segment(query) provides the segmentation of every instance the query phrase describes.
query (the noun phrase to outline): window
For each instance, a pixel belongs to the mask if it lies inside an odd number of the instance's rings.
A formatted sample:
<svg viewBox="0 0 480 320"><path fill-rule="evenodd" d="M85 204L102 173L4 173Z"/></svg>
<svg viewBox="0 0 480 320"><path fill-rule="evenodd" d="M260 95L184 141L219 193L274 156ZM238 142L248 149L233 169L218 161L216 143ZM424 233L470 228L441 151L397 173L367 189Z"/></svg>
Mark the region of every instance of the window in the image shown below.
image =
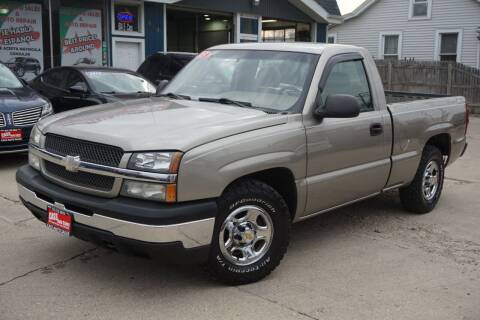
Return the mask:
<svg viewBox="0 0 480 320"><path fill-rule="evenodd" d="M76 87L80 87L86 90L88 89L88 87L83 77L78 71L72 70L67 70L66 75L65 89L68 89L75 86Z"/></svg>
<svg viewBox="0 0 480 320"><path fill-rule="evenodd" d="M42 77L42 81L47 84L51 86L53 86L59 88L63 87L64 79L61 69L52 69L54 70L47 71Z"/></svg>
<svg viewBox="0 0 480 320"><path fill-rule="evenodd" d="M461 62L461 54L462 30L444 30L442 31L437 31L436 43L435 52L435 60L440 61L452 61Z"/></svg>
<svg viewBox="0 0 480 320"><path fill-rule="evenodd" d="M379 57L386 60L397 60L401 59L402 39L402 32L391 32L389 33L380 33L380 48Z"/></svg>
<svg viewBox="0 0 480 320"><path fill-rule="evenodd" d="M410 0L409 19L429 19L431 16L431 12L432 0Z"/></svg>
<svg viewBox="0 0 480 320"><path fill-rule="evenodd" d="M323 102L325 102L328 96L338 94L346 94L354 96L360 104L362 112L374 111L368 79L362 60L356 60L354 61L348 61L337 63L333 68L327 79L325 86L322 91L321 97Z"/></svg>
<svg viewBox="0 0 480 320"><path fill-rule="evenodd" d="M121 35L144 36L144 8L143 1L141 2L136 1L132 0L123 0L121 1L111 1L111 14L112 34L117 35Z"/></svg>
<svg viewBox="0 0 480 320"><path fill-rule="evenodd" d="M329 33L327 37L327 43L332 44L338 43L337 42L337 33Z"/></svg>

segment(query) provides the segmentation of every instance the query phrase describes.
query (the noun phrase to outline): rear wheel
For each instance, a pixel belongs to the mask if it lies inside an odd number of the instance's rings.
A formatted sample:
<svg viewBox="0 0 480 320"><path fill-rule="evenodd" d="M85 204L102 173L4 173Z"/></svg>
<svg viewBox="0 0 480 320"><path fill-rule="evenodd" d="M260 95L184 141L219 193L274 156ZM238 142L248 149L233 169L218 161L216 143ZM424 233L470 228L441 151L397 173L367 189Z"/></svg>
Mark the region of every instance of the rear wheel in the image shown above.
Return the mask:
<svg viewBox="0 0 480 320"><path fill-rule="evenodd" d="M256 180L245 180L230 187L219 200L219 214L216 221L208 264L208 270L219 281L232 285L246 284L260 280L269 274L277 267L284 255L288 246L290 225L290 215L286 203L276 190L264 183Z"/></svg>
<svg viewBox="0 0 480 320"><path fill-rule="evenodd" d="M422 214L431 212L435 207L440 197L443 188L445 165L443 157L439 149L431 145L427 145L423 152L420 164L415 177L411 184L404 188L400 189L400 196L402 204L408 211L415 213Z"/></svg>

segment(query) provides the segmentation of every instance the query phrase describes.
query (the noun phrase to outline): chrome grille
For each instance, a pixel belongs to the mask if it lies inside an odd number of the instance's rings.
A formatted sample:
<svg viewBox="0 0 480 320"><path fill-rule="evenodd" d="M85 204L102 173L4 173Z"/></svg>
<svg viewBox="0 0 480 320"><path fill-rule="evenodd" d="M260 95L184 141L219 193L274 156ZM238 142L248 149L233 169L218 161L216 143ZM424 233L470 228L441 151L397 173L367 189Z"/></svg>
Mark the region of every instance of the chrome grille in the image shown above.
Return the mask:
<svg viewBox="0 0 480 320"><path fill-rule="evenodd" d="M32 108L24 110L18 111L12 113L13 123L16 126L29 126L33 125L38 121L41 116L42 111L42 107L35 107L37 108Z"/></svg>
<svg viewBox="0 0 480 320"><path fill-rule="evenodd" d="M47 133L45 143L45 149L48 151L61 156L79 156L82 161L114 167L118 167L123 156L123 151L121 148L77 139Z"/></svg>
<svg viewBox="0 0 480 320"><path fill-rule="evenodd" d="M0 113L0 128L3 127L5 127L5 117L3 113Z"/></svg>
<svg viewBox="0 0 480 320"><path fill-rule="evenodd" d="M44 168L47 174L71 184L82 187L88 188L92 188L98 190L107 192L112 190L116 178L100 175L83 172L72 172L68 171L63 167L59 165L55 164L51 162L45 161Z"/></svg>

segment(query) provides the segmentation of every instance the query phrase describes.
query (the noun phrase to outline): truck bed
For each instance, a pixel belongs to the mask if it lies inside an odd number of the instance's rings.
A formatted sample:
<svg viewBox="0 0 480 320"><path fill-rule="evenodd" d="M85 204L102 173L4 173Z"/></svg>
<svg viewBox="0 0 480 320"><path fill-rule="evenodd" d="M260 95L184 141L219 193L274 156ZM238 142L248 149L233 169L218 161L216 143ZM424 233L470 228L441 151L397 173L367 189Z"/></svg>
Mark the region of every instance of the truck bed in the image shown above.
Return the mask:
<svg viewBox="0 0 480 320"><path fill-rule="evenodd" d="M452 162L460 156L464 149L466 141L465 131L466 129L466 107L465 98L461 97L442 97L444 98L416 99L415 101L394 103L387 106L392 119L393 126L392 169L388 185L391 186L409 183L414 177L422 154L423 148L430 138L436 136L441 135L446 139L450 140L450 150L447 150L450 155L449 162ZM416 93L412 96L420 97Z"/></svg>

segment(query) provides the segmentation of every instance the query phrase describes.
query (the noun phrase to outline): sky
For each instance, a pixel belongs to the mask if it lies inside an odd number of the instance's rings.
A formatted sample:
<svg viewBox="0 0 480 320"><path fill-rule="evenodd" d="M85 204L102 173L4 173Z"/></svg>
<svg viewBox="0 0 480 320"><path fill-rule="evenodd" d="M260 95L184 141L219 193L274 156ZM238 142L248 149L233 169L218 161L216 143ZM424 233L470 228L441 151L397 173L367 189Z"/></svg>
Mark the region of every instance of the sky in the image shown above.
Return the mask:
<svg viewBox="0 0 480 320"><path fill-rule="evenodd" d="M342 16L344 14L346 14L352 11L363 2L365 1L363 0L337 0L337 4L338 3Z"/></svg>

